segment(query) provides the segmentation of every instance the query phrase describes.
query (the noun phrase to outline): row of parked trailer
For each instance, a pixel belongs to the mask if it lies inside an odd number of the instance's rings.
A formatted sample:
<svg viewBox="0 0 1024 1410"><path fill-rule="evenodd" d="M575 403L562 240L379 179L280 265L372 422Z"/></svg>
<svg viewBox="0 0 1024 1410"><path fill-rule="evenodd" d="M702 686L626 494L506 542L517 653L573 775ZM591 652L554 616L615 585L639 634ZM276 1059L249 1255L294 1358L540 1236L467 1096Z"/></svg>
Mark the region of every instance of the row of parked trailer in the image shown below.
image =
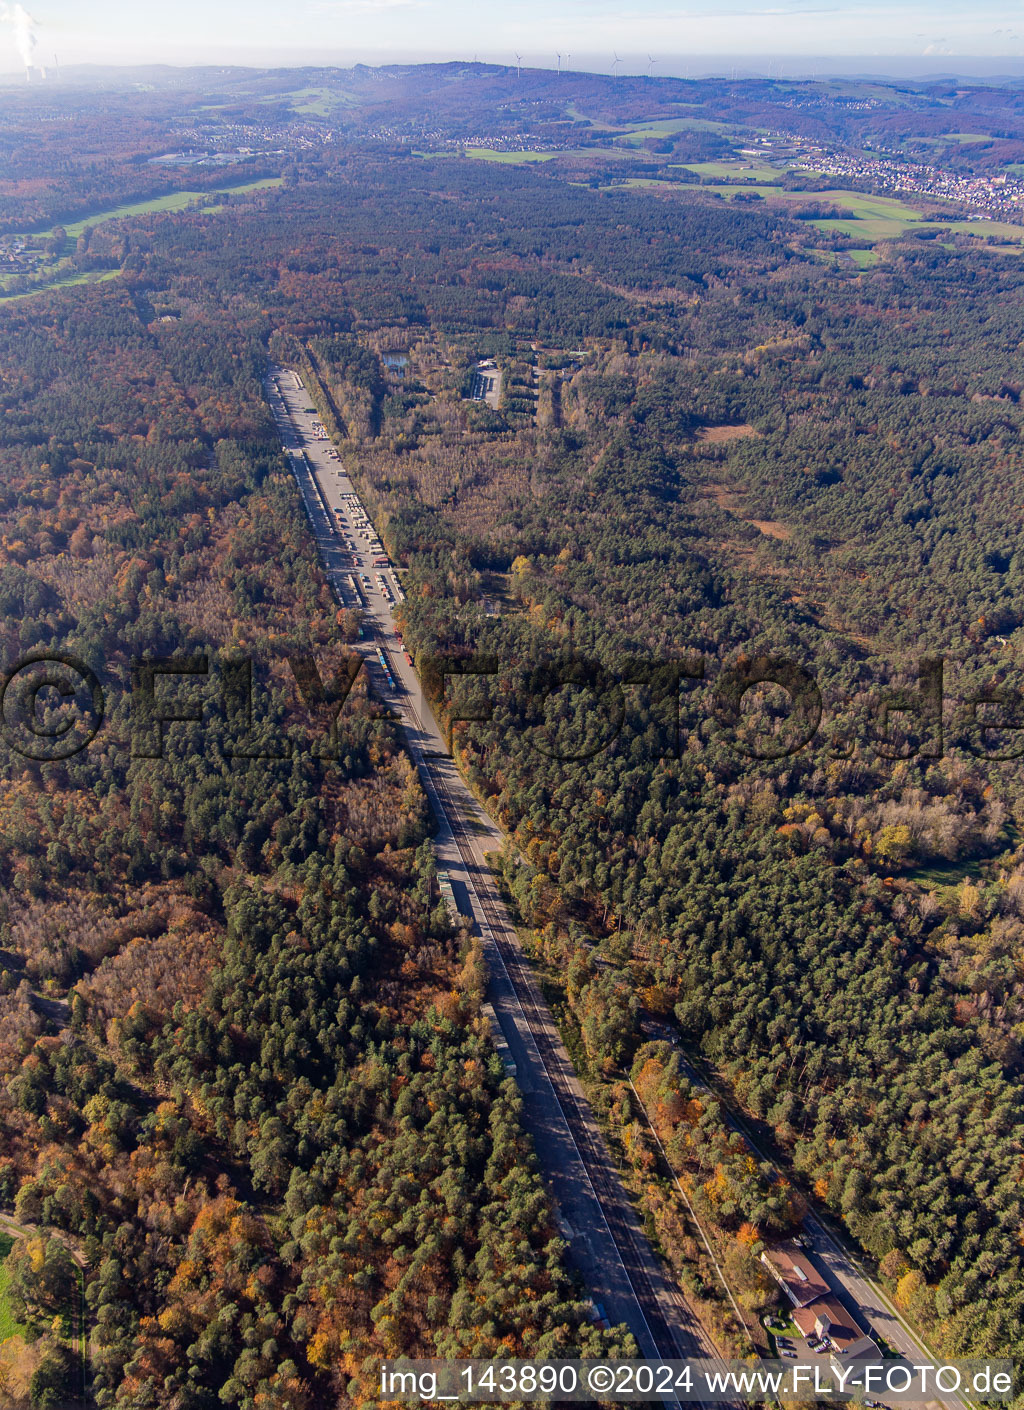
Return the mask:
<svg viewBox="0 0 1024 1410"><path fill-rule="evenodd" d="M408 648L403 642L402 633L399 629L394 628L394 637L402 646L404 656L410 666L414 665L413 658Z"/></svg>
<svg viewBox="0 0 1024 1410"><path fill-rule="evenodd" d="M375 530L366 515L357 496L350 493L342 497L351 516L355 533L367 540L368 549L373 555L372 566L376 571L376 580L384 597L391 606L406 599L400 586L389 557L383 549ZM340 533L347 536L349 529L341 515L335 513L335 524ZM390 577L383 577L382 569L391 569Z"/></svg>
<svg viewBox="0 0 1024 1410"><path fill-rule="evenodd" d="M388 685L392 691L396 691L396 686L393 671L388 657L382 646L379 643L376 648L376 654Z"/></svg>

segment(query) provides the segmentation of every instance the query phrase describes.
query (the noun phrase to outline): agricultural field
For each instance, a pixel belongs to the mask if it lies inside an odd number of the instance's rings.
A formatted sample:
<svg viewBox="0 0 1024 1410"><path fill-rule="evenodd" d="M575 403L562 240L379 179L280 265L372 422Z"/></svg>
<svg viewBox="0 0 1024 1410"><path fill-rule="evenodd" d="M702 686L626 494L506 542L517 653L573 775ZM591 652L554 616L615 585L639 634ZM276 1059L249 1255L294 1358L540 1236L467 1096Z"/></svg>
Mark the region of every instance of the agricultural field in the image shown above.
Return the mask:
<svg viewBox="0 0 1024 1410"><path fill-rule="evenodd" d="M884 197L864 196L858 193L826 192L822 196L848 208L854 212L852 219L823 219L812 222L822 231L842 233L852 238L864 238L874 242L897 237L912 229L918 231L945 230L980 238L991 236L1014 242L1024 240L1024 227L993 220L930 220L900 201Z"/></svg>
<svg viewBox="0 0 1024 1410"><path fill-rule="evenodd" d="M350 105L353 101L350 96L334 88L320 87L301 88L287 95L293 112L301 115L326 116L337 107Z"/></svg>
<svg viewBox="0 0 1024 1410"><path fill-rule="evenodd" d="M715 131L721 133L728 133L734 130L727 124L706 119L684 118L657 120L648 125L639 125L620 130L619 142L624 145L640 145L645 139L666 137L682 131L691 130Z"/></svg>
<svg viewBox="0 0 1024 1410"><path fill-rule="evenodd" d="M558 152L503 151L482 147L467 147L466 152L467 156L475 159L508 164L519 164L551 160L558 156Z"/></svg>
<svg viewBox="0 0 1024 1410"><path fill-rule="evenodd" d="M798 206L814 203L840 207L853 213L850 218L812 222L822 228L842 229L843 233L873 239L883 239L902 233L908 226L924 223L924 218L920 212L898 198L870 195L853 190L831 189L819 192L791 191L768 184L758 184L745 189L730 185L713 185L705 188L730 199L754 191L768 200L775 200Z"/></svg>
<svg viewBox="0 0 1024 1410"><path fill-rule="evenodd" d="M876 262L880 243L900 237L908 232L947 231L980 239L995 238L1005 243L990 247L1003 254L1019 253L1024 247L1024 227L994 220L933 220L899 199L840 189L819 192L789 191L775 185L759 183L744 187L723 184L703 186L700 190L720 195L729 202L739 196L760 195L766 203L777 202L798 206L814 202L829 204L850 212L848 216L837 218L817 218L806 222L821 231L871 243L872 248L844 252L855 265L864 268ZM692 193L694 188L655 178L629 178L610 182L603 190L630 189L659 193ZM709 167L727 165L707 163Z"/></svg>
<svg viewBox="0 0 1024 1410"><path fill-rule="evenodd" d="M94 214L63 226L69 238L76 239L85 229L110 220L134 217L162 211L181 211L200 200L228 194L235 195L281 186L281 177L271 177L213 192L197 191L192 190L175 192L149 200L126 205Z"/></svg>
<svg viewBox="0 0 1024 1410"><path fill-rule="evenodd" d="M611 133L617 133L627 129L607 122L582 112L573 102L566 106L566 115L573 120L589 123L593 130Z"/></svg>
<svg viewBox="0 0 1024 1410"><path fill-rule="evenodd" d="M785 168L769 166L762 163L742 162L709 161L682 164L684 168L702 177L709 177L722 179L737 178L771 183L779 178Z"/></svg>
<svg viewBox="0 0 1024 1410"><path fill-rule="evenodd" d="M843 252L844 258L850 261L859 268L864 269L878 262L879 252L875 247L869 249L856 249Z"/></svg>
<svg viewBox="0 0 1024 1410"><path fill-rule="evenodd" d="M120 270L105 270L84 272L48 283L19 293L0 293L0 303L7 303L34 297L42 293L67 288L77 285L102 283L118 277Z"/></svg>
<svg viewBox="0 0 1024 1410"><path fill-rule="evenodd" d="M607 190L634 189L677 192L686 189L676 183L655 178L631 177L630 178L616 179L600 189Z"/></svg>
<svg viewBox="0 0 1024 1410"><path fill-rule="evenodd" d="M852 213L848 217L815 219L808 223L827 233L839 233L854 239L864 239L873 243L899 237L909 231L947 230L980 238L992 236L1014 243L1024 241L1024 227L1000 221L951 219L947 221L930 219L905 202L893 197L876 196L850 190L835 189L819 192L787 191L775 186L761 184L742 189L745 194L756 192L768 201L774 200L794 205L805 205L811 202L829 203ZM714 185L705 188L730 200L742 190L732 185Z"/></svg>
<svg viewBox="0 0 1024 1410"><path fill-rule="evenodd" d="M925 222L925 228L948 229L956 233L982 237L997 237L1019 244L1024 238L1024 226L996 220L985 220L972 221L960 220L947 223L939 222ZM1001 249L1006 250L1004 245Z"/></svg>
<svg viewBox="0 0 1024 1410"><path fill-rule="evenodd" d="M919 139L918 140L931 144L945 145L952 143L967 145L993 141L991 134L956 132L952 132Z"/></svg>

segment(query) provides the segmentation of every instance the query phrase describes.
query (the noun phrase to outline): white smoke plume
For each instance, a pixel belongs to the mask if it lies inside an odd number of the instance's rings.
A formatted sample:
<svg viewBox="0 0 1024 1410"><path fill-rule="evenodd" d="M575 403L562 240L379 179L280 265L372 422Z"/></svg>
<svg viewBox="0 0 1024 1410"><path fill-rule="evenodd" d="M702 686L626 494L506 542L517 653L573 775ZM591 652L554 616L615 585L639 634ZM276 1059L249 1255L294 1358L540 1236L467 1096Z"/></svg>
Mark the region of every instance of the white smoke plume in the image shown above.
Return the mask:
<svg viewBox="0 0 1024 1410"><path fill-rule="evenodd" d="M27 72L33 67L34 57L37 41L35 30L35 21L20 3L16 3L12 6L4 4L0 10L0 20L12 27L15 45Z"/></svg>

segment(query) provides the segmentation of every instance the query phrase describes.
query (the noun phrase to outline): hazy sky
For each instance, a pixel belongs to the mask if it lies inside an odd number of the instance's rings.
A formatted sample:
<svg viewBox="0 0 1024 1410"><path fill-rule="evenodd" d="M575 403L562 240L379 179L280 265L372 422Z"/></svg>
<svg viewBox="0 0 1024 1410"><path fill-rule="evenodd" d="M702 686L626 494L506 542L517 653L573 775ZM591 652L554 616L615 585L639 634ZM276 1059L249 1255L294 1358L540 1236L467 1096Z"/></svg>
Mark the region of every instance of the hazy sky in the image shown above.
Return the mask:
<svg viewBox="0 0 1024 1410"><path fill-rule="evenodd" d="M857 0L837 5L825 0L735 0L717 5L700 0L641 0L625 5L604 0L378 0L183 0L160 5L138 0L25 0L35 25L37 63L95 61L311 62L437 56L507 61L518 49L526 62L553 68L555 50L573 54L573 67L608 68L614 51L631 56L662 55L665 72L678 72L680 55L842 55L1021 56L1024 52L1024 5L1021 0L891 0ZM0 31L0 70L16 69L19 62L13 9L7 9L8 22Z"/></svg>

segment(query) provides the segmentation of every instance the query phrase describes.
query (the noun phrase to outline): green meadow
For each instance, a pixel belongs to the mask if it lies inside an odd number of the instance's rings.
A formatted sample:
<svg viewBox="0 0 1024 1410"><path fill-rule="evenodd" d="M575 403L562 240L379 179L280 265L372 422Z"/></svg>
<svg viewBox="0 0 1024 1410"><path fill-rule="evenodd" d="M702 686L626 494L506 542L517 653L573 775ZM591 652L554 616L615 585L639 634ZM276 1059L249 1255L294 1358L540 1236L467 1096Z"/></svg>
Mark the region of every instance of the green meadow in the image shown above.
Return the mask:
<svg viewBox="0 0 1024 1410"><path fill-rule="evenodd" d="M950 132L930 137L919 139L926 142L936 144L944 144L955 143L963 145L968 144L974 144L992 141L994 139L989 134L954 132Z"/></svg>
<svg viewBox="0 0 1024 1410"><path fill-rule="evenodd" d="M0 1343L23 1333L24 1327L16 1320L8 1297L10 1278L5 1267L5 1261L14 1244L14 1239L5 1233L0 1233Z"/></svg>
<svg viewBox="0 0 1024 1410"><path fill-rule="evenodd" d="M469 147L465 149L468 156L475 159L510 164L518 164L551 160L560 154L555 152L505 151L499 151L483 147Z"/></svg>
<svg viewBox="0 0 1024 1410"><path fill-rule="evenodd" d="M210 191L179 191L145 201L124 205L90 215L64 226L68 236L76 240L86 227L91 227L109 220L126 218L164 211L180 211L198 201L228 194L244 194L252 191L280 186L283 178L275 177L261 179L241 185Z"/></svg>
<svg viewBox="0 0 1024 1410"><path fill-rule="evenodd" d="M819 230L870 243L873 249L846 251L853 263L862 268L874 263L878 256L877 245L881 242L897 238L911 231L947 231L979 238L995 238L1002 243L992 247L1000 253L1020 253L1024 244L1024 226L996 220L938 220L924 217L921 212L900 199L841 189L831 189L819 192L789 191L777 185L759 183L744 187L715 184L695 188L649 178L634 178L604 189L624 188L692 192L697 189L717 194L728 200L755 192L766 201L798 206L819 202L841 208L850 214L837 218L817 218L810 221ZM689 166L690 170L702 170L711 175L725 169L737 171L736 163L703 163Z"/></svg>
<svg viewBox="0 0 1024 1410"><path fill-rule="evenodd" d="M78 285L99 283L114 279L120 274L119 270L85 272L54 281L20 293L8 294L0 292L0 303L15 301L34 297L43 293Z"/></svg>
<svg viewBox="0 0 1024 1410"><path fill-rule="evenodd" d="M773 182L782 174L782 169L761 164L739 162L709 161L705 162L682 164L686 169L703 177L710 177L722 179L739 178L756 181Z"/></svg>
<svg viewBox="0 0 1024 1410"><path fill-rule="evenodd" d="M900 199L841 189L832 189L819 192L788 191L776 186L756 185L744 189L761 194L766 200L800 206L821 201L851 212L849 216L815 219L810 222L823 231L876 242L897 237L911 230L946 230L978 237L993 236L1005 241L1018 242L1024 240L1024 227L996 220L966 220L952 218L948 221L926 218L916 209ZM731 200L744 188L728 185L703 187Z"/></svg>
<svg viewBox="0 0 1024 1410"><path fill-rule="evenodd" d="M880 255L876 248L856 249L843 252L858 268L866 268L876 263Z"/></svg>
<svg viewBox="0 0 1024 1410"><path fill-rule="evenodd" d="M273 176L212 192L180 191L146 201L124 205L88 216L68 224L64 228L69 239L76 240L86 228L91 228L110 220L141 216L155 212L169 211L174 212L196 206L198 202L212 199L214 203L200 208L207 213L214 213L224 208L215 198L230 195L238 195L281 186L282 178ZM78 273L55 279L23 292L7 293L2 290L10 284L14 276L3 276L0 280L0 303L32 297L43 292L84 284L102 282L117 277L119 270ZM52 268L59 267L59 260L53 260Z"/></svg>
<svg viewBox="0 0 1024 1410"><path fill-rule="evenodd" d="M617 140L624 145L639 145L644 139L670 136L685 130L701 130L721 132L733 131L727 124L708 119L685 118L658 120L646 125L640 125L620 130L620 134Z"/></svg>

